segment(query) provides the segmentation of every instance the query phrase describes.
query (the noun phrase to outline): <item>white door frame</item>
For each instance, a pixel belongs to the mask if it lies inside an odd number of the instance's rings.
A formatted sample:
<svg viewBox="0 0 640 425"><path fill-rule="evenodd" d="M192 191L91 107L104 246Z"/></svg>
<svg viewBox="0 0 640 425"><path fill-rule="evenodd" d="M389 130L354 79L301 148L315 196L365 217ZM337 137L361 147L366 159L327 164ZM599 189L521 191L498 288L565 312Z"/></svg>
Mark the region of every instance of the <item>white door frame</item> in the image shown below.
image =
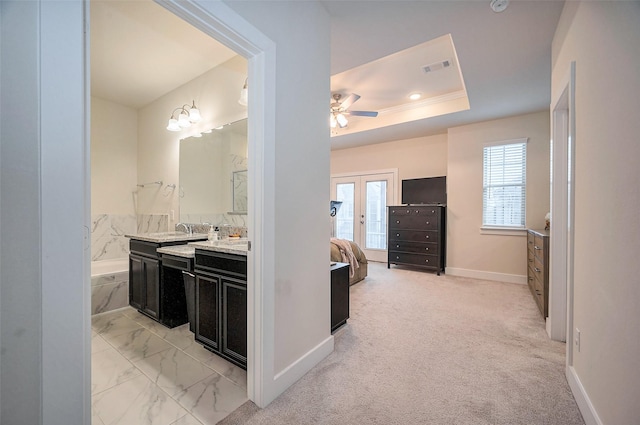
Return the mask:
<svg viewBox="0 0 640 425"><path fill-rule="evenodd" d="M265 244L274 242L273 230L265 225L275 213L275 207L270 200L274 198L275 187L272 176L276 169L270 152L274 152L275 134L275 44L227 5L221 2L190 0L154 0L159 4L244 57L248 59L248 83L249 87L248 118L248 141L249 159L248 188L249 192L248 207L248 235L253 244L248 257L247 328L247 397L260 407L264 407L277 391L273 382L274 334L274 284L273 280L275 261L271 250L264 249Z"/></svg>
<svg viewBox="0 0 640 425"><path fill-rule="evenodd" d="M547 331L551 339L562 341L569 341L566 352L568 365L573 364L573 254L574 180L575 122L575 62L572 62L569 71L561 83L559 95L551 102L552 162L550 251L549 296L549 319L547 325Z"/></svg>

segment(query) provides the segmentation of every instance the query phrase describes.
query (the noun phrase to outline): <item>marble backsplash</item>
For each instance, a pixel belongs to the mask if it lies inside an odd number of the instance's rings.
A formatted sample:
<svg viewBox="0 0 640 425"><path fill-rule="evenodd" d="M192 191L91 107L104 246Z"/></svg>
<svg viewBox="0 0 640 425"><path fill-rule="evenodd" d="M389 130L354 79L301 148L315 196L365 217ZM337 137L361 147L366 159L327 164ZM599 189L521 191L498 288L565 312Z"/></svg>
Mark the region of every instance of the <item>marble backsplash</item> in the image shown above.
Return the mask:
<svg viewBox="0 0 640 425"><path fill-rule="evenodd" d="M91 257L92 261L96 261L122 258L126 258L129 253L129 239L124 236L126 234L160 232L168 231L169 227L169 214L142 214L137 216L132 215L106 214L92 215L91 238Z"/></svg>

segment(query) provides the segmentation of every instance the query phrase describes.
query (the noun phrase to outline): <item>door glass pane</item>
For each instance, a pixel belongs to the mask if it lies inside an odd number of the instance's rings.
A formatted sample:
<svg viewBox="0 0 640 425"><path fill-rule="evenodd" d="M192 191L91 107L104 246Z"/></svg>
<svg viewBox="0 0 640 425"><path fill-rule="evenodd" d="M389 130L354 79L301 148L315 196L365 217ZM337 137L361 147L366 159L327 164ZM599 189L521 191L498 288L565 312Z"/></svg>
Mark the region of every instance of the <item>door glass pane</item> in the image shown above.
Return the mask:
<svg viewBox="0 0 640 425"><path fill-rule="evenodd" d="M336 226L336 230L335 234L337 238L353 241L354 239L354 221L355 183L340 183L336 185L336 199L343 202L335 218Z"/></svg>
<svg viewBox="0 0 640 425"><path fill-rule="evenodd" d="M366 215L365 219L366 227L365 247L368 249L386 249L386 231L387 227L386 218L386 208L387 180L381 181L368 181L366 184Z"/></svg>

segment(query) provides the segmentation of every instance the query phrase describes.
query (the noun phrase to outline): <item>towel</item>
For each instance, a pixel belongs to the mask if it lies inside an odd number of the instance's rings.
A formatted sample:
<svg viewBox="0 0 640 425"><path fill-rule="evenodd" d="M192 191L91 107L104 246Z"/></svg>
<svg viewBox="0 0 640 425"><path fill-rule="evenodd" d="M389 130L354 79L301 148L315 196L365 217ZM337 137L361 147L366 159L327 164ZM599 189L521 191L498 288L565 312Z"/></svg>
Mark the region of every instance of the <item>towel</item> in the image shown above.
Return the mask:
<svg viewBox="0 0 640 425"><path fill-rule="evenodd" d="M350 273L350 277L353 277L355 273L355 269L359 268L359 264L353 252L350 241L342 239L335 238L331 238L330 242L337 246L341 254L342 262L349 263L350 267L349 268Z"/></svg>

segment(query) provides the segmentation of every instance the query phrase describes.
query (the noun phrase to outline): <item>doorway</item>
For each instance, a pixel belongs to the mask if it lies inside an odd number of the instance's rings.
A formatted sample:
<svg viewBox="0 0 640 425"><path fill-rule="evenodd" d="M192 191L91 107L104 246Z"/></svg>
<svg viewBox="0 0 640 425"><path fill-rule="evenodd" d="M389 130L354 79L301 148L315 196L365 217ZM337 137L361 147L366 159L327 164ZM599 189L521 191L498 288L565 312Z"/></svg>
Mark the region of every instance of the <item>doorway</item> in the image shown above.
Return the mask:
<svg viewBox="0 0 640 425"><path fill-rule="evenodd" d="M370 261L387 262L387 216L386 207L395 203L395 183L397 179L397 170L384 170L363 174L342 175L331 176L331 198L342 203L336 215L332 220L332 236L338 238L356 242Z"/></svg>
<svg viewBox="0 0 640 425"><path fill-rule="evenodd" d="M575 120L574 116L575 94L575 62L572 62L569 71L563 81L559 95L551 105L551 129L552 135L551 158L551 215L550 238L550 281L548 333L551 339L570 342L567 346L567 363L570 367L573 362L573 251L574 231L573 227L574 211L574 192Z"/></svg>

